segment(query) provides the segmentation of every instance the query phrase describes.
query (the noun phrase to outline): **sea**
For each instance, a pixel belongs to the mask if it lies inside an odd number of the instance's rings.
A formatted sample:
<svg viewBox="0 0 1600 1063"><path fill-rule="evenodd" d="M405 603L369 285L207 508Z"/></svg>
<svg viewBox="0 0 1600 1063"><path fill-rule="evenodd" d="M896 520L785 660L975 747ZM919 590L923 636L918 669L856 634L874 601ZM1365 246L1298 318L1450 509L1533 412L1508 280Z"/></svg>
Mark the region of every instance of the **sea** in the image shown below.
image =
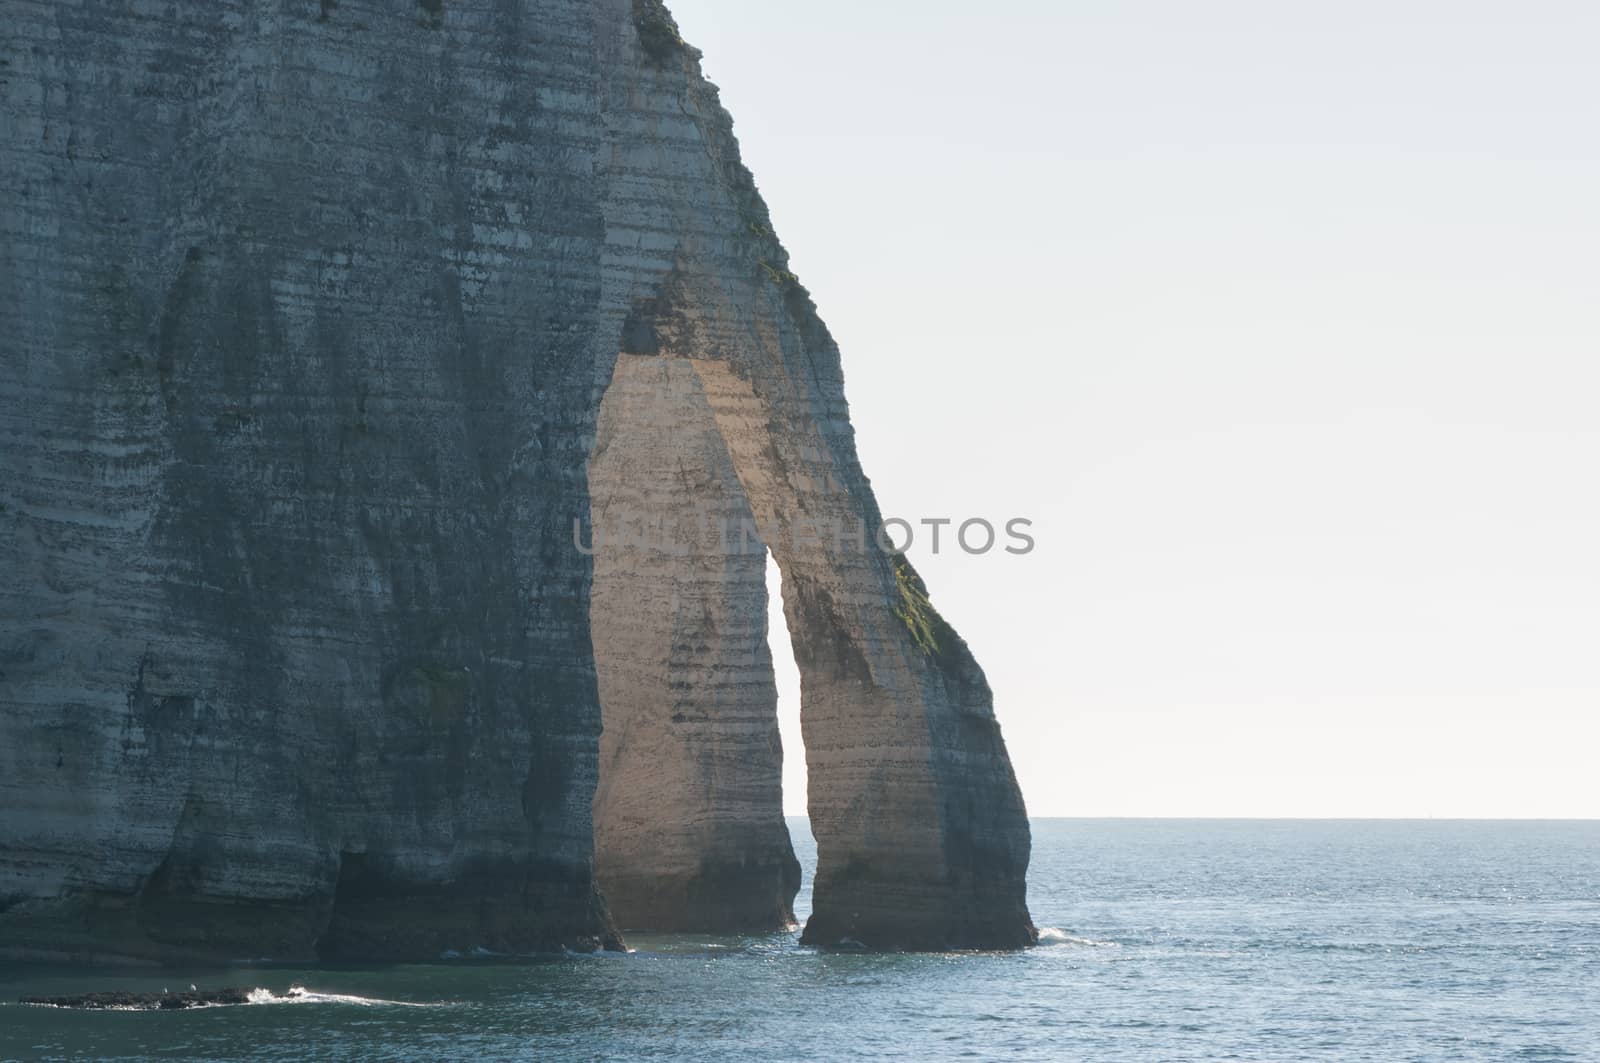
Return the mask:
<svg viewBox="0 0 1600 1063"><path fill-rule="evenodd" d="M0 966L0 1059L547 1060L912 1060L985 1059L1060 1061L1473 1061L1600 1060L1600 822L1088 820L1035 819L1028 896L1041 944L1025 951L936 955L821 952L798 945L798 932L746 937L630 934L628 955L525 958L470 956L424 964L362 967L247 965L229 969L145 971ZM252 1004L173 1012L81 1012L17 1004L19 995L189 987L252 986ZM790 825L806 875L797 914L806 915L815 850L804 819Z"/></svg>

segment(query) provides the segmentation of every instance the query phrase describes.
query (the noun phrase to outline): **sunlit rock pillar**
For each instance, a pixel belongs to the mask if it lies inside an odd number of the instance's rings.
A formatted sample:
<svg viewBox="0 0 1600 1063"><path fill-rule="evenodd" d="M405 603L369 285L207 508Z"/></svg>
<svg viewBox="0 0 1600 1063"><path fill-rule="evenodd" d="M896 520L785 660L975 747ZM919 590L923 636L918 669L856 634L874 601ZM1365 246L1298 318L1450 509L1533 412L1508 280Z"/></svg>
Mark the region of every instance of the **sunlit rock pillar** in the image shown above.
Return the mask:
<svg viewBox="0 0 1600 1063"><path fill-rule="evenodd" d="M782 569L786 616L802 678L802 725L809 776L808 802L819 858L806 941L827 945L852 942L875 948L1009 947L1035 939L1024 896L1030 841L1025 809L1000 734L987 681L964 643L935 612L915 571L875 548L879 509L857 458L837 346L795 274L734 137L731 119L660 0L633 0L626 9L632 23L608 41L619 52L601 88L614 141L604 159L606 243L602 301L621 332L623 351L692 364L760 534ZM919 368L910 340L902 349L857 352L856 357L899 359L912 402ZM598 377L609 376L614 345L597 347Z"/></svg>
<svg viewBox="0 0 1600 1063"><path fill-rule="evenodd" d="M925 585L907 560L879 548L877 506L857 464L845 419L819 419L808 391L768 377L759 391L728 361L694 361L759 525L783 572L785 611L802 679L802 722L809 778L809 812L819 855L813 910L803 938L812 944L925 949L1020 946L1036 939L1024 898L1030 843L1025 811L993 710L990 688L965 643L932 607Z"/></svg>
<svg viewBox="0 0 1600 1063"><path fill-rule="evenodd" d="M789 926L800 874L782 815L781 762L773 668L767 642L765 552L692 364L655 357L623 355L602 403L595 448L589 471L594 562L591 620L602 709L599 786L594 799L596 875L615 919L623 927L656 930L760 930Z"/></svg>

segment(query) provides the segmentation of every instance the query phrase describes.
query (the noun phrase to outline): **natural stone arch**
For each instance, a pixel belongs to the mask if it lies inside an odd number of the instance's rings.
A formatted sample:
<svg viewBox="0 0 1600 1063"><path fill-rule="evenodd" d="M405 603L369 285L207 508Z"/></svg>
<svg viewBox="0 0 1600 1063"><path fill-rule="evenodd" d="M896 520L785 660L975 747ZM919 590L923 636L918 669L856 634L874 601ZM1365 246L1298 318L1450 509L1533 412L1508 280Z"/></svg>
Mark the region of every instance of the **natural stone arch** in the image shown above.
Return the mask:
<svg viewBox="0 0 1600 1063"><path fill-rule="evenodd" d="M698 375L731 466L764 542L782 571L784 611L801 677L801 713L809 780L808 805L819 862L806 940L830 945L847 938L877 948L1023 945L1035 937L1024 900L1030 831L983 674L961 639L937 616L913 567L872 548L880 513L856 454L838 347L795 272L733 134L732 119L663 5L653 0L633 6L634 26L612 42L628 56L602 90L619 134L599 160L606 185L604 264L600 297L607 323L593 337L597 405L618 361L616 353L684 362ZM608 669L605 633L594 628L598 674Z"/></svg>
<svg viewBox="0 0 1600 1063"><path fill-rule="evenodd" d="M781 923L794 893L787 834L782 832L778 745L760 553L740 553L739 527L751 520L782 570L785 614L802 680L802 725L810 783L808 805L819 858L807 943L921 948L1015 946L1034 939L1023 890L1029 845L1025 810L996 724L989 687L965 644L934 610L911 564L877 548L877 508L850 452L841 457L841 423L819 424L802 389L758 391L730 361L678 356L651 339L652 355L621 355L602 406L590 478L593 520L614 542L597 542L592 627L605 728L595 806L597 877L624 926L707 929ZM636 518L679 522L679 553L637 541L615 542L618 506ZM689 514L709 516L706 526L681 527ZM735 786L718 770L737 764Z"/></svg>
<svg viewBox="0 0 1600 1063"><path fill-rule="evenodd" d="M6 201L18 222L0 252L0 469L0 583L0 952L175 959L240 956L429 958L478 946L505 952L591 946L612 936L592 883L599 708L589 620L591 565L571 545L571 520L592 498L584 473L617 349L701 360L695 375L717 383L714 419L741 487L785 571L786 609L801 659L820 866L812 938L885 944L1006 944L1025 937L1026 825L976 666L953 639L927 660L897 612L926 621L910 570L773 538L802 515L877 513L853 452L837 349L793 273L718 98L659 0L461 1L443 19L374 18L354 37L345 17L239 19L224 4L179 3L130 32L123 20L37 4L18 14L18 34L53 46L19 56L7 78L51 107L17 112L16 140L38 178ZM352 119L351 99L361 99L361 138L325 136ZM74 144L96 143L92 189Z"/></svg>

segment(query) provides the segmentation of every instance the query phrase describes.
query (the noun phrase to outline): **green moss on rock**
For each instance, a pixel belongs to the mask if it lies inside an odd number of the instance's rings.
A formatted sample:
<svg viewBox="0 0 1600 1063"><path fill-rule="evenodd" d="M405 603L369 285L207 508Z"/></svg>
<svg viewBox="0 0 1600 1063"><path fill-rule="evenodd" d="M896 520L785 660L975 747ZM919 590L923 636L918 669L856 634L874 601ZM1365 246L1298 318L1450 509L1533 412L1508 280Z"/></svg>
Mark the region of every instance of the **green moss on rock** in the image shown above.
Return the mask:
<svg viewBox="0 0 1600 1063"><path fill-rule="evenodd" d="M939 656L954 647L955 633L932 605L924 582L903 554L895 554L892 559L900 602L894 611L910 632L914 643L930 656Z"/></svg>
<svg viewBox="0 0 1600 1063"><path fill-rule="evenodd" d="M800 287L799 277L791 271L777 267L762 258L759 262L760 268L773 283L785 291Z"/></svg>
<svg viewBox="0 0 1600 1063"><path fill-rule="evenodd" d="M661 0L633 0L633 19L645 55L654 63L663 65L686 50L687 45L680 32L677 23Z"/></svg>

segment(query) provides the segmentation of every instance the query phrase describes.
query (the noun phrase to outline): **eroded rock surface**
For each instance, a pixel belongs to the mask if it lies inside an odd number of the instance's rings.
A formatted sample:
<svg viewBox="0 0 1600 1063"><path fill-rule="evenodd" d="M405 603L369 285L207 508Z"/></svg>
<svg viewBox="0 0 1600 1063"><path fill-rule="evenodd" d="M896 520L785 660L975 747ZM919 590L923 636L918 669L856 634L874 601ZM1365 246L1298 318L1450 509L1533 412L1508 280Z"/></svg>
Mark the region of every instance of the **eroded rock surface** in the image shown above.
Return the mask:
<svg viewBox="0 0 1600 1063"><path fill-rule="evenodd" d="M594 804L597 877L619 926L659 930L760 930L789 926L801 875L782 814L782 752L776 717L776 687L767 636L766 553L692 364L681 360L621 355L602 406L596 449L590 465L595 561L591 616L604 726L600 746L600 784Z"/></svg>
<svg viewBox="0 0 1600 1063"><path fill-rule="evenodd" d="M664 9L652 0L453 0L417 5L301 0L280 4L183 0L155 6L24 5L9 13L0 78L0 878L0 950L22 955L159 957L423 956L478 946L507 951L594 945L613 933L592 876L601 709L590 614L593 562L573 544L572 519L590 514L589 461L618 350L692 367L739 490L785 574L785 607L805 681L803 715L820 863L808 940L888 946L1019 945L1032 935L1023 899L1028 830L981 672L906 566L873 551L791 537L797 517L878 520L852 444L837 349L791 272L715 95ZM730 576L727 616L753 608Z"/></svg>

